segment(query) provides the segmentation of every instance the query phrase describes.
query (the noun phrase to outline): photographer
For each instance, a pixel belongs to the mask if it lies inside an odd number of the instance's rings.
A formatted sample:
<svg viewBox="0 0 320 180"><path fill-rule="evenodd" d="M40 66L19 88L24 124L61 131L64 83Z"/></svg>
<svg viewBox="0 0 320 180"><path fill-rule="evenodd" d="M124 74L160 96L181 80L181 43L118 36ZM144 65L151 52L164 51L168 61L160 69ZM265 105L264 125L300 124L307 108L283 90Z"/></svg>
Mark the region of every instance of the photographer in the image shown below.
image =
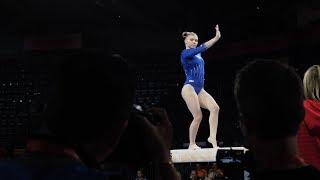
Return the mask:
<svg viewBox="0 0 320 180"><path fill-rule="evenodd" d="M27 157L7 162L0 162L0 179L6 179L108 179L108 171L101 171L94 169L111 154L117 145L121 136L126 129L131 113L134 95L134 85L131 73L126 62L120 56L106 56L102 54L90 52L80 52L67 55L57 63L57 72L54 76L55 87L43 117L43 122L41 130L30 137L27 143L27 148L30 153ZM180 179L175 169L171 164L169 160L169 148L171 143L172 133L172 128L166 113L163 109L152 109L151 112L158 117L158 125L151 124L146 117L138 115L136 119L137 125L145 135L146 147L143 148L157 159L152 159L158 164L159 179ZM128 149L128 151L136 151L133 149Z"/></svg>

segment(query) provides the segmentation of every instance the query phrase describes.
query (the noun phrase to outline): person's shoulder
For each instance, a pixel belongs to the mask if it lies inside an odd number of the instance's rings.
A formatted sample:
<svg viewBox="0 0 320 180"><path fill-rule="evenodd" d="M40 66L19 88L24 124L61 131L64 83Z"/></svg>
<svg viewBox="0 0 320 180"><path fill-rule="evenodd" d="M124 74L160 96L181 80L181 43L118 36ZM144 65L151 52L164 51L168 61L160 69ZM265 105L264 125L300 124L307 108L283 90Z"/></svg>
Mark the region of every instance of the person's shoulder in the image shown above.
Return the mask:
<svg viewBox="0 0 320 180"><path fill-rule="evenodd" d="M180 54L182 55L182 54L186 53L188 49L183 49Z"/></svg>
<svg viewBox="0 0 320 180"><path fill-rule="evenodd" d="M188 49L183 49L180 54L181 59L187 59L187 57L186 57L188 53Z"/></svg>
<svg viewBox="0 0 320 180"><path fill-rule="evenodd" d="M0 161L0 177L7 177L3 179L33 179L35 173L41 179L55 179L76 180L106 180L108 176L108 173L89 168L83 164L78 162L73 161L55 160L45 159L41 160L32 158L25 158L21 159L5 160Z"/></svg>
<svg viewBox="0 0 320 180"><path fill-rule="evenodd" d="M311 107L309 106L314 107L320 107L320 101L315 100L311 99L307 99L305 100L304 101L304 106L307 107Z"/></svg>

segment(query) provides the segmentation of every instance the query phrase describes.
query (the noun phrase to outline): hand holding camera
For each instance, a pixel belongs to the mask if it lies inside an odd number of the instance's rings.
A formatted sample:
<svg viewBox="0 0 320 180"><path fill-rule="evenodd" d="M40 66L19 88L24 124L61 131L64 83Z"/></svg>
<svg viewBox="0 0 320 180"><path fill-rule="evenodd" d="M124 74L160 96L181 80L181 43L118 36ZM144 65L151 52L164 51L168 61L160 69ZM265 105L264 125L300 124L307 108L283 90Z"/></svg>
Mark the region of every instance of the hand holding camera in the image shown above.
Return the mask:
<svg viewBox="0 0 320 180"><path fill-rule="evenodd" d="M146 112L152 115L151 120L150 120L146 117L140 116L139 114L138 119L138 125L145 136L144 140L145 144L145 149L150 156L151 154L151 160L155 161L164 162L168 162L170 158L170 150L173 133L172 125L168 118L167 113L164 109L158 108L152 108L146 111Z"/></svg>
<svg viewBox="0 0 320 180"><path fill-rule="evenodd" d="M133 106L132 115L128 122L128 126L119 143L115 151L108 159L109 162L116 162L134 164L140 164L144 165L153 162L158 162L165 163L170 161L170 150L173 133L172 125L169 119L165 110L161 108L152 108L148 110L144 111L140 106Z"/></svg>

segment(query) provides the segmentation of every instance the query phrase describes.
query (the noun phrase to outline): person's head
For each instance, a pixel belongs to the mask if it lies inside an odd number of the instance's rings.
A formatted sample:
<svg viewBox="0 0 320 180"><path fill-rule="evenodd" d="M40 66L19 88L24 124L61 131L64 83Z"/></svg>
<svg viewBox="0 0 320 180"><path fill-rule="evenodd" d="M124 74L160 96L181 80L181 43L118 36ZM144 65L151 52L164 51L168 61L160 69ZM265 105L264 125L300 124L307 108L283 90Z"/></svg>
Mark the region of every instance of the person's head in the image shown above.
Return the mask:
<svg viewBox="0 0 320 180"><path fill-rule="evenodd" d="M139 171L138 169L137 174L136 176L140 178L144 177L143 176L143 173L140 169Z"/></svg>
<svg viewBox="0 0 320 180"><path fill-rule="evenodd" d="M200 164L196 164L196 169L197 169L201 168Z"/></svg>
<svg viewBox="0 0 320 180"><path fill-rule="evenodd" d="M209 168L208 172L210 173L216 171L212 168Z"/></svg>
<svg viewBox="0 0 320 180"><path fill-rule="evenodd" d="M313 65L305 72L303 82L304 90L304 94L306 99L310 99L320 101L320 66L318 65Z"/></svg>
<svg viewBox="0 0 320 180"><path fill-rule="evenodd" d="M244 136L248 138L253 137L262 142L283 139L283 138L292 137L296 135L299 125L302 120L304 115L302 83L301 80L294 70L288 66L272 61L255 61L248 64L237 73L235 81L234 93L240 116L240 121Z"/></svg>
<svg viewBox="0 0 320 180"><path fill-rule="evenodd" d="M218 167L216 162L215 161L212 165L212 167L215 171Z"/></svg>
<svg viewBox="0 0 320 180"><path fill-rule="evenodd" d="M196 170L192 170L190 174L191 177L196 177Z"/></svg>
<svg viewBox="0 0 320 180"><path fill-rule="evenodd" d="M76 146L91 145L94 153L104 156L113 150L126 126L130 113L133 101L134 91L134 82L127 63L120 56L107 56L101 53L87 52L80 52L65 56L58 64L58 69L55 77L56 87L49 102L44 118L48 130L61 141L67 144Z"/></svg>
<svg viewBox="0 0 320 180"><path fill-rule="evenodd" d="M197 47L198 43L198 35L197 37L196 33L192 32L184 32L183 31L182 36L184 40L185 45L187 49L193 48Z"/></svg>

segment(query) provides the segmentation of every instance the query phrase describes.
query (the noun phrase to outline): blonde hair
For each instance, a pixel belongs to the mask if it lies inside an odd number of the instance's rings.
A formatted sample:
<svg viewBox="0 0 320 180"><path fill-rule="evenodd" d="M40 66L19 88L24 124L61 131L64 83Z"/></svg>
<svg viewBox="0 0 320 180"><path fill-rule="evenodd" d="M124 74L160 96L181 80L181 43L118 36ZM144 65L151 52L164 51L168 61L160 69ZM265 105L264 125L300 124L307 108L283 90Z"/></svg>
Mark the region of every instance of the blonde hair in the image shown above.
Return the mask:
<svg viewBox="0 0 320 180"><path fill-rule="evenodd" d="M182 35L183 39L184 39L189 36L191 35L196 36L196 33L192 32L183 32Z"/></svg>
<svg viewBox="0 0 320 180"><path fill-rule="evenodd" d="M313 65L305 72L303 81L304 91L305 98L308 99L316 100L320 101L320 92L319 94L320 88L320 66L318 65Z"/></svg>

